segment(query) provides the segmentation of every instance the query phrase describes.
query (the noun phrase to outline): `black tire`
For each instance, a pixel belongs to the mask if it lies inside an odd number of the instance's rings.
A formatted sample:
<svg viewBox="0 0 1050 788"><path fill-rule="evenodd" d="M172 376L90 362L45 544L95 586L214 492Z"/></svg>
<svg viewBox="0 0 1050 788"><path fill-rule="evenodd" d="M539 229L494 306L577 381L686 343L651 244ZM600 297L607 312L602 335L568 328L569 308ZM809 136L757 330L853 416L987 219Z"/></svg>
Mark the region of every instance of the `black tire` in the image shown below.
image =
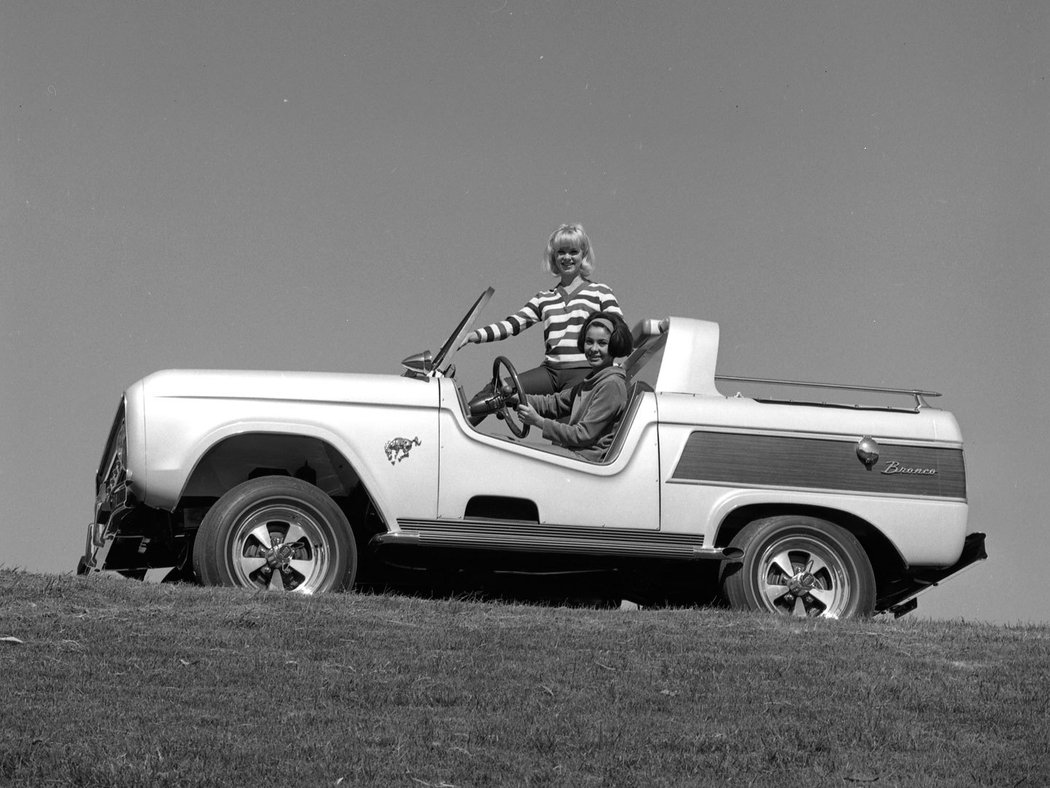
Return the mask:
<svg viewBox="0 0 1050 788"><path fill-rule="evenodd" d="M741 551L741 558L724 561L720 573L722 592L733 609L770 612L788 616L838 618L868 617L873 613L876 595L875 579L871 564L859 541L849 532L829 522L817 518L798 516L778 516L754 521L743 528L731 542L731 547Z"/></svg>
<svg viewBox="0 0 1050 788"><path fill-rule="evenodd" d="M348 520L331 497L313 485L293 477L265 476L245 482L231 489L209 509L198 530L193 549L193 570L202 584L286 591L310 594L341 590L353 585L357 567L357 549Z"/></svg>

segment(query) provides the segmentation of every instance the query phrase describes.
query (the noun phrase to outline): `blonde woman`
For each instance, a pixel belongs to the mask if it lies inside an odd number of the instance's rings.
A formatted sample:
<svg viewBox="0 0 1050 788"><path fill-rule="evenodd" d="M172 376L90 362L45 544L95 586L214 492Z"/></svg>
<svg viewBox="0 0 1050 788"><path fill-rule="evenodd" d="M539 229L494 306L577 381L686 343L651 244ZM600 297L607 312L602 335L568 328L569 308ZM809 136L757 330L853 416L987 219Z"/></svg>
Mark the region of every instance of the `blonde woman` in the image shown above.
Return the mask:
<svg viewBox="0 0 1050 788"><path fill-rule="evenodd" d="M622 317L622 311L614 294L608 286L590 279L595 261L592 245L582 226L578 224L564 224L549 237L543 260L544 268L560 281L553 288L537 293L516 313L502 320L472 331L463 343L478 344L505 340L541 322L544 327L545 355L540 366L518 373L523 391L530 394L552 394L573 386L588 374L590 366L579 346L580 332L589 315L603 311Z"/></svg>

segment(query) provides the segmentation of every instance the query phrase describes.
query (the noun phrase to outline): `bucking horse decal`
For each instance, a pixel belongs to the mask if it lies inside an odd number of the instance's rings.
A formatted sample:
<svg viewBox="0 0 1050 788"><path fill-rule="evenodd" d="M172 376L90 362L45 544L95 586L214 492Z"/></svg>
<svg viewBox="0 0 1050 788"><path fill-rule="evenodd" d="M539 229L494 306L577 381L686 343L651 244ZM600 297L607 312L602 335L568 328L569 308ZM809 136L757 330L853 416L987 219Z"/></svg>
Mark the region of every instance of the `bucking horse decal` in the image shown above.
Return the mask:
<svg viewBox="0 0 1050 788"><path fill-rule="evenodd" d="M401 437L393 438L386 443L384 447L386 455L392 466L408 457L413 445L422 445L418 436L412 439Z"/></svg>

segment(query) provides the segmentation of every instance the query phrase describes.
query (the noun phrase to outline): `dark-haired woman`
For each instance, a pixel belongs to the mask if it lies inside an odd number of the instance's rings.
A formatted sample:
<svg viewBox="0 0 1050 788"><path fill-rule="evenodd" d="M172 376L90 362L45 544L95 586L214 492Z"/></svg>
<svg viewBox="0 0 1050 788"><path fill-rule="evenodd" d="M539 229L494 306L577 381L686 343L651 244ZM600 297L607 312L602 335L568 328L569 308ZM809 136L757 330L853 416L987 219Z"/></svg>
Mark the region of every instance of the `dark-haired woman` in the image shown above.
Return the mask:
<svg viewBox="0 0 1050 788"><path fill-rule="evenodd" d="M612 442L614 431L622 416L627 400L626 375L622 367L614 365L615 359L629 355L633 347L631 333L621 317L613 312L597 312L588 317L579 335L578 348L585 357L590 370L584 379L568 389L552 394L527 394L527 402L517 405L517 415L523 423L539 428L545 438L572 451L582 459L601 461Z"/></svg>

